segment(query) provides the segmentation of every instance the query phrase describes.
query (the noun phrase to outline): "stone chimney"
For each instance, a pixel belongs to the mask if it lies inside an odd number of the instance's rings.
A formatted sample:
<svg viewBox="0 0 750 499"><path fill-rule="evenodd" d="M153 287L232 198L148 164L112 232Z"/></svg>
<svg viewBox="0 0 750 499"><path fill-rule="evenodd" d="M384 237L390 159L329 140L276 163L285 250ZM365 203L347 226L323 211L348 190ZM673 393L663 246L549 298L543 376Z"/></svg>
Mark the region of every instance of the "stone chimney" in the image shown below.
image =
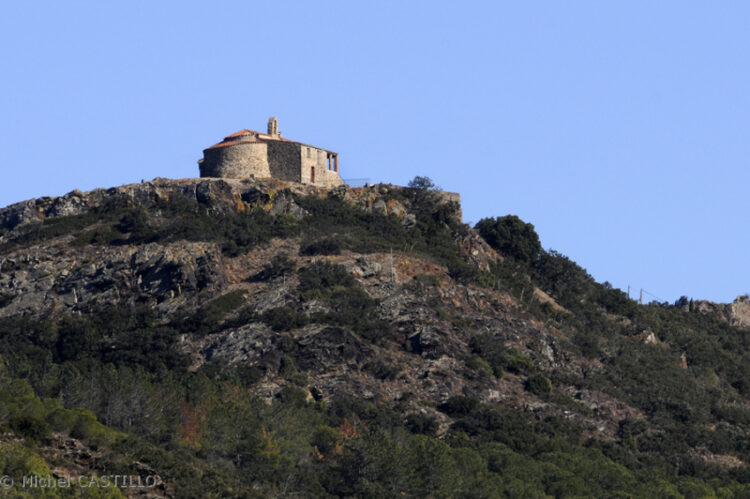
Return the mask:
<svg viewBox="0 0 750 499"><path fill-rule="evenodd" d="M280 135L278 129L278 121L276 117L271 117L268 121L268 126L267 133L270 135L275 137Z"/></svg>

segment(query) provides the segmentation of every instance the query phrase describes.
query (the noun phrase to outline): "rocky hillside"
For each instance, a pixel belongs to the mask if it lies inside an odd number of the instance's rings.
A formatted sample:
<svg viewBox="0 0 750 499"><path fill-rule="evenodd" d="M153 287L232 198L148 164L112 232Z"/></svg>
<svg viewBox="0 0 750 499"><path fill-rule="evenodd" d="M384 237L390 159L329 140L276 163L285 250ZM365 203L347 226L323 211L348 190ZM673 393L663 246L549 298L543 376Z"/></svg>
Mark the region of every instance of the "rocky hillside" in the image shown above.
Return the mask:
<svg viewBox="0 0 750 499"><path fill-rule="evenodd" d="M165 320L174 315L188 315L219 300L233 301L224 321L248 309L258 316L301 317L299 328L262 320L180 337L181 349L190 356L191 371L211 361L257 367L267 374L252 390L269 401L279 393L285 381L278 373L284 352L278 342L293 338L297 345L290 359L309 377L308 389L318 397L334 394L348 394L379 402L395 402L409 393L411 410L435 416L445 427L451 420L435 408L453 395L471 395L484 402L501 402L549 414L566 412L524 390L524 377L510 373L498 379L472 365L472 333L485 331L513 350L524 362L577 374L588 362L565 354L554 332L524 310L507 292L474 286L453 279L448 268L426 255L411 254L402 246L377 252L325 248L309 250L311 244L333 243L334 239L310 240L301 235L271 239L247 252L228 254L218 240L166 240L150 242L96 221L71 233L47 238L37 233L55 225L59 217L86 217L91 213L105 213L114 206L145 211L148 224L170 225L169 203L203 211L208 218L260 209L275 217L303 217L311 215L296 201L303 196L338 199L366 213L392 214L405 229L417 223L403 188L387 185L322 192L312 187L275 181L257 182L209 179L159 180L152 182L19 203L0 211L6 233L0 243L4 249L0 285L5 299L0 316L90 313L102 307L129 307L147 303ZM368 309L369 319L382 321L390 332L386 340L376 341L314 319L332 312L332 303L318 296L300 297L300 270L321 263L342 266L355 289L361 289L378 305ZM463 259L484 270L501 257L474 231L468 229L451 235ZM612 437L616 430L617 419L584 417L593 431ZM612 403L611 411L621 418L636 412L622 404ZM280 256L285 257L284 268L275 275L265 269ZM452 215L457 222L461 214L455 207ZM583 400L588 395L572 391Z"/></svg>
<svg viewBox="0 0 750 499"><path fill-rule="evenodd" d="M734 326L745 328L750 328L750 297L743 295L736 298L732 303L726 304L721 304L703 300L678 302L678 304L684 311L697 311L709 314Z"/></svg>
<svg viewBox="0 0 750 499"><path fill-rule="evenodd" d="M666 493L689 496L700 490L747 494L750 372L746 366L746 300L725 306L639 306L608 286L599 284L563 255L542 251L532 227L510 217L486 220L475 229L461 223L458 198L417 183L410 188L386 185L326 190L272 180L156 179L151 182L22 202L0 210L0 303L3 389L13 398L20 389L36 409L6 409L0 419L15 450L20 445L62 476L114 472L158 476L159 487L147 490L151 497L456 495L458 486L468 497L512 495L589 495ZM97 460L76 459L61 448L90 448ZM606 478L585 470L606 470ZM145 491L123 489L131 497Z"/></svg>

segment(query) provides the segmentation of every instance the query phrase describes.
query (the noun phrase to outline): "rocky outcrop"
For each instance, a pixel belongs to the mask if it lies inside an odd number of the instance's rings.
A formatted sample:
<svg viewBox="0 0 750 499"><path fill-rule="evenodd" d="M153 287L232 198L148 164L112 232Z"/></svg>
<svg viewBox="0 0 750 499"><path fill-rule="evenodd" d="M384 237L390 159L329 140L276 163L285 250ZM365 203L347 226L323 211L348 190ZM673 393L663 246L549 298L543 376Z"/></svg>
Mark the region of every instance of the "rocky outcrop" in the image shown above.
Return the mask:
<svg viewBox="0 0 750 499"><path fill-rule="evenodd" d="M31 226L45 227L56 218L99 213L116 208L143 208L152 221L159 221L165 202L172 201L184 204L184 209L199 209L216 215L258 208L263 209L273 216L284 215L300 218L308 214L298 203L299 196L330 196L372 211L397 217L407 226L415 223L415 216L409 212L408 189L387 185L378 185L359 188L337 187L330 191L309 185L282 182L278 180L194 179L173 180L158 178L152 181L87 192L74 191L58 198L46 197L22 202L0 209L0 250L5 247L10 250L0 251L0 316L6 316L54 310L88 310L98 305L154 301L165 312L175 309L175 299L197 304L196 293L212 295L226 288L228 282L220 249L216 244L193 242L108 245L104 246L72 245L71 240L78 231L38 244L12 245ZM475 234L463 237L461 244L467 255L483 268L497 255ZM366 264L359 260L351 272L364 277L383 272L378 263ZM89 224L97 222L94 216L81 223ZM455 201L455 197L447 196L443 202Z"/></svg>
<svg viewBox="0 0 750 499"><path fill-rule="evenodd" d="M0 316L26 315L57 311L85 311L104 305L117 305L152 302L165 313L177 307L176 297L196 304L198 294L205 290L211 295L227 285L222 266L222 254L213 243L181 242L166 245L148 244L139 247L115 246L77 248L59 242L51 246L39 246L5 256L0 274L0 295L8 297L8 302L0 310Z"/></svg>
<svg viewBox="0 0 750 499"><path fill-rule="evenodd" d="M750 296L749 295L739 296L731 303L727 304L722 304L706 301L696 301L692 302L692 309L702 313L710 314L717 318L726 322L733 326L743 328L750 328Z"/></svg>
<svg viewBox="0 0 750 499"><path fill-rule="evenodd" d="M94 215L115 208L141 208L147 223L156 227L187 212L213 216L261 209L273 217L307 217L304 196L328 197L361 207L364 211L393 217L408 228L416 223L419 206L412 190L390 185L327 189L272 180L201 179L164 179L83 193L76 191L60 198L40 198L0 209L0 317L82 313L104 307L142 305L158 311L165 322L196 313L218 297L233 294L242 302L202 335L179 331L178 345L196 370L205 364L247 366L260 378L253 390L266 400L278 395L289 382L300 385L316 400L345 394L379 402L404 404L406 412L431 412L451 396L464 395L529 411L542 417L555 414L567 417L563 408L544 401L524 388L526 375L508 373L499 380L477 357L470 344L477 335L489 336L544 372L580 375L588 362L566 351L559 334L530 316L507 292L455 282L446 267L403 248L364 254L343 250L340 254L307 256L300 253L301 238L271 239L244 252L226 252L219 242L124 237L105 244L77 243L79 236L107 225ZM319 297L302 298L297 291L299 279L295 271L258 280L264 267L278 255L285 255L292 269L299 269L318 259L340 265L378 305L367 312L390 329L366 340L350 327L326 319L336 306ZM500 257L471 227L446 223L461 216L457 197L447 192L429 196L437 222L447 229L466 264L487 271ZM597 403L608 408L582 417L588 425L611 437L616 427L613 417L626 409L597 397ZM53 226L56 218L79 215L81 227L41 239L22 239L30 228ZM262 317L278 309L305 319L297 325L273 329ZM562 308L539 290L534 297L563 312Z"/></svg>
<svg viewBox="0 0 750 499"><path fill-rule="evenodd" d="M76 190L63 196L54 198L44 197L16 203L0 210L0 228L10 230L23 225L40 221L49 217L79 215L92 207L92 201L95 205L101 198L98 192L84 194L80 191Z"/></svg>
<svg viewBox="0 0 750 499"><path fill-rule="evenodd" d="M142 207L147 210L159 210L161 202L178 199L213 213L240 211L259 206L274 215L285 213L302 217L306 213L295 203L295 197L310 195L335 197L361 206L366 210L398 217L406 226L416 221L410 206L408 188L384 184L355 188L340 186L330 190L310 185L269 179L262 180L201 178L197 179L173 179L157 178L149 182L125 185L108 189L98 189L84 193L77 190L56 198L46 197L25 201L0 209L0 233L6 232L0 241L12 239L13 230L30 224L39 223L51 218L83 214L89 211L114 206ZM435 191L435 200L438 205L451 203L454 210L453 216L460 221L461 213L458 194ZM474 241L475 246L482 243Z"/></svg>

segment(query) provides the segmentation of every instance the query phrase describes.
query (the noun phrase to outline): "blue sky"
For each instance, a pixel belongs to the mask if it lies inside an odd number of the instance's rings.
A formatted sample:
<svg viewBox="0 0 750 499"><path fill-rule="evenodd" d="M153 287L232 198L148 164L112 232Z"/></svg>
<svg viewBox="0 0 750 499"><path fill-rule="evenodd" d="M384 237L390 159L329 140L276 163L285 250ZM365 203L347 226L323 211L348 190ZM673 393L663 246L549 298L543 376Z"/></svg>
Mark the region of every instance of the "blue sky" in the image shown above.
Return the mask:
<svg viewBox="0 0 750 499"><path fill-rule="evenodd" d="M750 291L749 168L750 68L748 64L750 5L745 2L386 2L362 5L358 2L12 2L4 6L0 27L0 114L0 140L5 178L0 185L0 206L35 197L130 183L157 177L195 177L202 149L241 128L264 129L268 116L277 116L284 136L339 151L342 177L404 184L416 175L427 175L447 190L462 193L465 222L512 213L535 225L544 246L570 256L598 279L622 288L643 288L663 300L673 301L682 295L725 302Z"/></svg>

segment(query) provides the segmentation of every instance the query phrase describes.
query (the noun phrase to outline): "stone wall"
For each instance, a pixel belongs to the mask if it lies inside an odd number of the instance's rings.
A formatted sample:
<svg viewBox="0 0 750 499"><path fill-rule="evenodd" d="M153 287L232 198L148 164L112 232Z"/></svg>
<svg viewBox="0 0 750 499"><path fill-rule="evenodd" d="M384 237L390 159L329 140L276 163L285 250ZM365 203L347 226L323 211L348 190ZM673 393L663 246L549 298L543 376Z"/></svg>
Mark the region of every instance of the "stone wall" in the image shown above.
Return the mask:
<svg viewBox="0 0 750 499"><path fill-rule="evenodd" d="M331 161L331 170L328 169L328 157L330 153L325 150L295 142L279 140L266 140L258 142L244 143L239 139L230 141L225 145L204 150L204 159L199 162L200 177L232 178L264 178L271 177L286 181L298 182L323 187L335 187L343 184ZM313 168L315 173L314 183L312 177Z"/></svg>
<svg viewBox="0 0 750 499"><path fill-rule="evenodd" d="M311 146L300 144L301 148L301 183L309 183L324 187L334 187L343 184L343 182L337 173L332 170L328 170L328 151ZM315 181L312 182L311 175L313 167L315 172Z"/></svg>
<svg viewBox="0 0 750 499"><path fill-rule="evenodd" d="M304 183L311 183L311 172L314 167L315 170L316 180L319 172L323 169L318 164L318 151L321 151L313 146L301 145L300 151L301 159L301 181Z"/></svg>
<svg viewBox="0 0 750 499"><path fill-rule="evenodd" d="M281 141L268 141L267 145L270 176L278 179L297 182L301 182L300 151L300 144Z"/></svg>
<svg viewBox="0 0 750 499"><path fill-rule="evenodd" d="M314 185L329 188L338 186L343 185L343 181L340 177L335 171L331 170L326 170L325 165L321 167L320 171L316 167L316 172L315 181Z"/></svg>
<svg viewBox="0 0 750 499"><path fill-rule="evenodd" d="M437 193L441 204L450 202L455 203L458 205L457 217L460 222L462 219L462 215L460 195L459 193L455 193L443 191L438 191Z"/></svg>
<svg viewBox="0 0 750 499"><path fill-rule="evenodd" d="M254 143L241 143L228 146L206 149L204 153L204 159L200 164L200 177L248 178L252 175L258 178L271 177L271 173L268 161L268 148L266 143L256 142Z"/></svg>

